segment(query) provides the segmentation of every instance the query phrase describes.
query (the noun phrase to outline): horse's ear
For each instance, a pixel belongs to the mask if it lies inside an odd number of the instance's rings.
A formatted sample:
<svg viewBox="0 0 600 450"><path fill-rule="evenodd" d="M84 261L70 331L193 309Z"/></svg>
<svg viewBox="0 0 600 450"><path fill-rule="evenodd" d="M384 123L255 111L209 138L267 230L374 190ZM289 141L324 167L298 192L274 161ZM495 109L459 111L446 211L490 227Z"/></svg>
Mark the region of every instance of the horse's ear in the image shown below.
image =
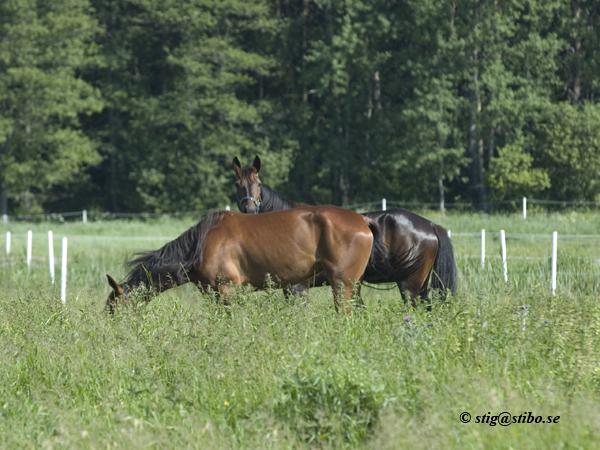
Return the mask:
<svg viewBox="0 0 600 450"><path fill-rule="evenodd" d="M121 294L123 291L121 286L108 274L106 274L108 281L108 282L111 287L117 294Z"/></svg>
<svg viewBox="0 0 600 450"><path fill-rule="evenodd" d="M233 158L233 169L237 176L239 177L241 176L241 172L242 170L240 162L237 156Z"/></svg>
<svg viewBox="0 0 600 450"><path fill-rule="evenodd" d="M258 155L257 155L254 160L252 166L256 174L257 173L258 173L260 169L261 165L261 161Z"/></svg>

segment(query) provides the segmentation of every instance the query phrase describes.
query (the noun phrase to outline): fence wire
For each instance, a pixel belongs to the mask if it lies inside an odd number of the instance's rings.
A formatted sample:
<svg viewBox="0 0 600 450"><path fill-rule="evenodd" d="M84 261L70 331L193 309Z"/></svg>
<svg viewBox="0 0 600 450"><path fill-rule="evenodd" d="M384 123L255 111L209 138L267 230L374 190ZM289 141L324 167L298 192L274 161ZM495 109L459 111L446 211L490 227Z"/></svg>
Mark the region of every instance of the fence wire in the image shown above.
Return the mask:
<svg viewBox="0 0 600 450"><path fill-rule="evenodd" d="M39 214L11 215L1 216L4 223L12 221L63 221L70 218L78 218L94 220L125 219L143 219L177 217L202 217L220 209L205 209L203 210L181 211L158 213L146 212L142 213L126 212L76 211L64 212L55 212ZM543 200L531 199L527 198L527 205L554 206L563 208L576 207L600 207L600 202L592 201L577 201ZM420 202L393 200L386 200L386 205L394 207L440 209L440 202ZM347 209L363 212L369 210L378 210L382 208L382 200L345 205ZM486 202L487 209L494 210L499 207L511 205L517 208L522 204L523 199L514 200L494 201ZM444 209L473 209L473 204L466 202L449 202L444 204Z"/></svg>

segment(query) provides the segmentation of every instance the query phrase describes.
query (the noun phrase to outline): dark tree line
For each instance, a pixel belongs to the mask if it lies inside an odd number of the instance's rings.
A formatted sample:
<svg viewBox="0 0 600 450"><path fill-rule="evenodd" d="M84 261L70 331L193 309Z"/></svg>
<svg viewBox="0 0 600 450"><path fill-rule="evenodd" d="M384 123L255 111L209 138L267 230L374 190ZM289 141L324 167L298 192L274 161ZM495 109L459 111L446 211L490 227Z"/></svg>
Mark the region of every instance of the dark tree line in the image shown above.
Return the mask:
<svg viewBox="0 0 600 450"><path fill-rule="evenodd" d="M263 159L262 178L290 198L309 203L347 204L381 199L432 202L468 201L481 210L491 201L517 198L523 195L562 200L600 200L600 109L596 104L600 72L600 1L362 0L3 0L0 4L0 214L81 209L140 212L168 212L220 207L232 201L231 159L236 155L249 163L256 153Z"/></svg>

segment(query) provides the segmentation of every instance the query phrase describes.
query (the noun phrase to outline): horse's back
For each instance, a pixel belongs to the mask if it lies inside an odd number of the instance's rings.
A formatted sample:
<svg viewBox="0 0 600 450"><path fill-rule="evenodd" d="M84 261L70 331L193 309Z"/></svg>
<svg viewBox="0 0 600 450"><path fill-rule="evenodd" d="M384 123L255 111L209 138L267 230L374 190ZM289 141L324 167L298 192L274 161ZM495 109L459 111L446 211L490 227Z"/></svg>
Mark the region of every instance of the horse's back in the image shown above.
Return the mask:
<svg viewBox="0 0 600 450"><path fill-rule="evenodd" d="M339 265L341 260L352 258L347 253L367 253L367 260L372 243L372 236L364 218L356 213L333 206L319 206L257 214L227 213L219 225L210 231L207 237L202 265L199 269L205 282L213 284L215 277L220 276L231 279L234 283L251 284L258 287L263 283L266 273L270 273L275 280L283 285L298 283L308 278L328 264ZM352 248L357 238L361 241L356 249Z"/></svg>
<svg viewBox="0 0 600 450"><path fill-rule="evenodd" d="M226 266L230 268L235 265L239 266L238 270L246 274L256 272L258 268L271 267L271 273L277 269L283 272L294 263L294 257L306 263L314 253L315 231L308 225L312 215L311 211L285 210L271 213L259 214L227 213L219 226L210 231L204 251L206 256L203 271L226 271Z"/></svg>
<svg viewBox="0 0 600 450"><path fill-rule="evenodd" d="M372 236L366 221L363 216L353 211L331 205L323 205L325 206L311 207L315 212L315 218L321 220L323 224L335 229L336 232L351 233L363 233Z"/></svg>
<svg viewBox="0 0 600 450"><path fill-rule="evenodd" d="M385 244L389 251L391 264L396 270L391 276L382 278L377 270L369 269L365 275L365 280L370 282L399 281L418 279L414 283L420 286L433 266L439 246L433 223L425 218L402 208L395 208L390 210L365 213L366 216L374 220L380 226Z"/></svg>
<svg viewBox="0 0 600 450"><path fill-rule="evenodd" d="M385 242L390 250L403 250L407 252L420 246L431 247L436 253L438 242L434 228L435 224L429 220L417 214L402 208L394 208L389 210L365 213L364 215L376 221L383 233Z"/></svg>
<svg viewBox="0 0 600 450"><path fill-rule="evenodd" d="M367 236L367 239L372 239L372 234L363 217L355 212L332 205L324 205L322 206L305 206L293 209L269 212L258 215L254 214L228 213L223 220L220 227L222 238L230 238L234 236L239 236L246 242L259 242L266 246L295 244L304 248L316 246L327 236L332 236L337 240L349 240L357 234Z"/></svg>
<svg viewBox="0 0 600 450"><path fill-rule="evenodd" d="M320 239L316 248L316 258L320 263L329 282L336 290L342 283L345 287L347 297L351 290L354 282L362 279L370 259L374 241L374 236L365 217L352 211L334 206L328 205L315 208L314 227L320 229Z"/></svg>

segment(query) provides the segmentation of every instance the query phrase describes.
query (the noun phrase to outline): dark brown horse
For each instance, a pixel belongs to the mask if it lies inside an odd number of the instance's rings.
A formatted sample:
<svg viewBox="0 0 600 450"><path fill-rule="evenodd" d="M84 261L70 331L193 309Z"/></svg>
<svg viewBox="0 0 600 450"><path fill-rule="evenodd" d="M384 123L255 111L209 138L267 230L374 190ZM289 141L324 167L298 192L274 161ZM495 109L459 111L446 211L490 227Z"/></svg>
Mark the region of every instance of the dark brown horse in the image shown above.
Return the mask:
<svg viewBox="0 0 600 450"><path fill-rule="evenodd" d="M353 288L358 287L369 261L385 265L387 251L381 239L377 225L371 220L351 211L333 206L321 206L274 212L260 216L220 211L211 214L177 238L158 250L140 254L129 263L132 268L124 284L119 284L107 274L112 291L106 302L111 312L119 296L129 301L129 291L144 283L147 301L153 293L191 282L202 288L210 288L220 291L227 305L230 296L229 285L249 285L259 289L265 288L267 274L271 275L274 286L285 288L302 282L322 272L333 289L336 309L341 298L343 312L349 313Z"/></svg>
<svg viewBox="0 0 600 450"><path fill-rule="evenodd" d="M402 208L396 208L388 210L363 214L377 223L382 233L383 240L389 251L389 260L391 266L378 265L376 261L368 265L362 281L374 283L396 282L403 298L409 298L414 306L417 297L427 299L429 288L439 290L441 298L445 298L446 289L455 294L457 286L457 271L452 244L445 229L420 216ZM256 155L252 167L243 169L237 157L233 161L233 168L236 174L236 193L238 200L238 207L242 213L266 213L270 211L293 209L304 205L289 201L265 184L260 181L258 174L260 167L260 158ZM327 280L323 273L294 287L293 292L300 293L309 287L323 285Z"/></svg>

